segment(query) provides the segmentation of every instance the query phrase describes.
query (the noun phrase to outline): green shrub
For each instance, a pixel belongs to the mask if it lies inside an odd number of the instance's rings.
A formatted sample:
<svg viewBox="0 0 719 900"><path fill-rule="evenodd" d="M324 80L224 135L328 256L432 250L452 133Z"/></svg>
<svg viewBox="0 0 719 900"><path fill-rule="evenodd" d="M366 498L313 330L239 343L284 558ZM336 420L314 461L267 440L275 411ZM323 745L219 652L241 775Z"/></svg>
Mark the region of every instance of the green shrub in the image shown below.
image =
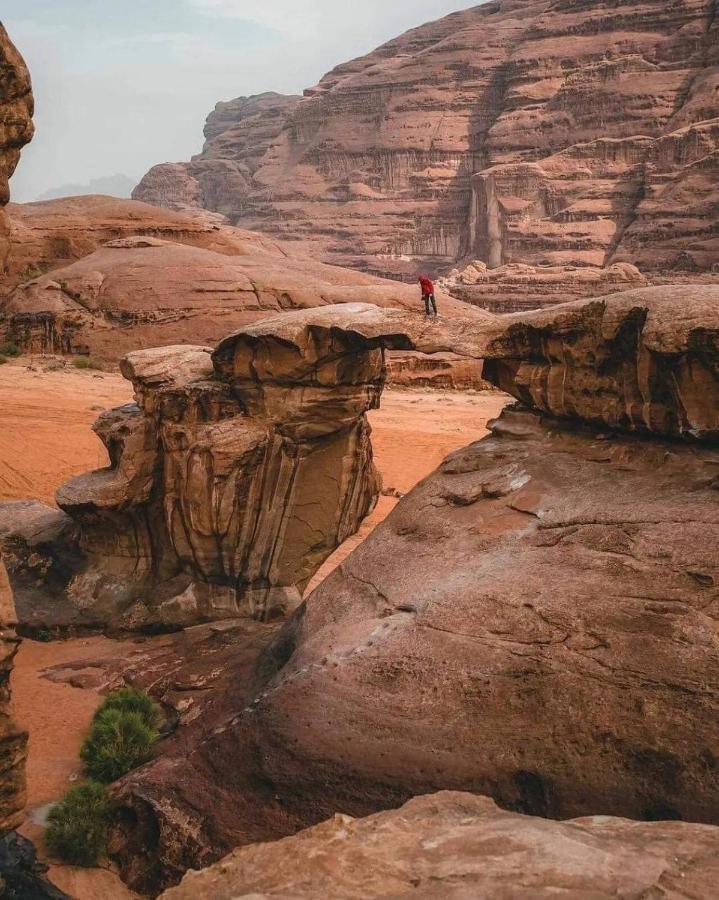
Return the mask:
<svg viewBox="0 0 719 900"><path fill-rule="evenodd" d="M99 364L87 356L78 356L72 359L72 364L75 368L85 370L96 370L100 368Z"/></svg>
<svg viewBox="0 0 719 900"><path fill-rule="evenodd" d="M159 737L158 730L148 725L139 713L113 709L107 709L95 719L88 737L85 741L81 750L81 755L87 774L92 778L103 783L111 783L151 759L153 755L153 746Z"/></svg>
<svg viewBox="0 0 719 900"><path fill-rule="evenodd" d="M0 355L0 365L3 365L7 363L8 361L7 357L1 354Z"/></svg>
<svg viewBox="0 0 719 900"><path fill-rule="evenodd" d="M109 694L95 714L94 721L98 720L107 710L116 710L123 712L136 713L140 715L147 726L152 729L158 729L161 723L162 717L159 707L148 694L131 687L125 687Z"/></svg>
<svg viewBox="0 0 719 900"><path fill-rule="evenodd" d="M7 357L16 357L20 356L21 352L17 345L11 342L7 342L0 345L0 355Z"/></svg>
<svg viewBox="0 0 719 900"><path fill-rule="evenodd" d="M87 867L96 865L100 856L104 854L106 845L111 811L111 804L102 785L93 782L89 782L72 787L58 804L52 808L49 814L45 838L48 849L69 864Z"/></svg>

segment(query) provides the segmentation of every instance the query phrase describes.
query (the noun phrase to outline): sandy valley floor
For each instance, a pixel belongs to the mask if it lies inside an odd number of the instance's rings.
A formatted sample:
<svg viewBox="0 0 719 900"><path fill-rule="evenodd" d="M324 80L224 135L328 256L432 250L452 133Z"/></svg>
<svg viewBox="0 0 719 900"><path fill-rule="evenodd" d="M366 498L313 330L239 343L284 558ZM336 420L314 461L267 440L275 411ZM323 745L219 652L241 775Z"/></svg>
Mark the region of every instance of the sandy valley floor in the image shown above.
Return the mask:
<svg viewBox="0 0 719 900"><path fill-rule="evenodd" d="M72 475L107 464L106 453L90 427L101 410L131 401L131 386L118 375L65 368L47 372L48 360L21 360L0 367L0 502L33 497L52 504L55 489ZM23 831L41 844L42 830L38 822L46 805L60 797L79 773L78 750L100 697L95 690L54 683L42 677L43 669L61 662L128 652L133 642L115 642L99 636L52 644L23 643L13 677L15 718L30 732L30 754L28 766L28 805L31 816ZM490 393L414 392L387 391L382 409L372 414L374 448L386 489L405 493L436 468L449 453L485 435L487 421L498 414L506 400L502 395ZM79 900L120 900L131 896L111 872L85 872L57 866L51 872L56 883ZM397 498L383 495L376 511L364 524L360 533L341 547L314 580L316 585L394 508Z"/></svg>

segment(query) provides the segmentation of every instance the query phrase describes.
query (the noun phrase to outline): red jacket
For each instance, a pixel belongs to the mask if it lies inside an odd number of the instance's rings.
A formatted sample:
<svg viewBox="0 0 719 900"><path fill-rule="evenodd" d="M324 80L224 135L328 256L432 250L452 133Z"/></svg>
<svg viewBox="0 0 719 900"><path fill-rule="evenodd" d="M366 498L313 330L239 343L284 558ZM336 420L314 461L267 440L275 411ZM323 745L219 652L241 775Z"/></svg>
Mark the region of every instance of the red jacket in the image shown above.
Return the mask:
<svg viewBox="0 0 719 900"><path fill-rule="evenodd" d="M420 276L419 280L421 285L423 295L429 295L434 294L434 287L433 283L428 276Z"/></svg>

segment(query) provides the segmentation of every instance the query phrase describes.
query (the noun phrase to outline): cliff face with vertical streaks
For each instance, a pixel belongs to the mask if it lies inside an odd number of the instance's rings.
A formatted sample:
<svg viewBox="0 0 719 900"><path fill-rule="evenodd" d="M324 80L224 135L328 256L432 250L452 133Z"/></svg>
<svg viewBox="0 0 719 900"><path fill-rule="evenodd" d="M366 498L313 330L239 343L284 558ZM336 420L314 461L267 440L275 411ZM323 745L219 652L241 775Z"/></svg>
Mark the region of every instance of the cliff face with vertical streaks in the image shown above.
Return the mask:
<svg viewBox="0 0 719 900"><path fill-rule="evenodd" d="M719 263L719 237L716 226L719 203L719 26L715 0L494 0L413 30L366 56L337 67L302 98L259 98L275 127L257 128L254 97L225 105L208 120L206 149L190 163L149 173L136 190L136 198L166 204L169 180L181 178L188 203L220 210L236 223L296 242L326 260L394 277L410 277L422 268L441 273L461 259L478 259L492 268L511 263L604 268L618 262L635 263L643 272L708 272ZM256 150L240 188L234 176L220 174L235 156L248 157L250 145ZM202 185L208 166L214 171L212 191Z"/></svg>

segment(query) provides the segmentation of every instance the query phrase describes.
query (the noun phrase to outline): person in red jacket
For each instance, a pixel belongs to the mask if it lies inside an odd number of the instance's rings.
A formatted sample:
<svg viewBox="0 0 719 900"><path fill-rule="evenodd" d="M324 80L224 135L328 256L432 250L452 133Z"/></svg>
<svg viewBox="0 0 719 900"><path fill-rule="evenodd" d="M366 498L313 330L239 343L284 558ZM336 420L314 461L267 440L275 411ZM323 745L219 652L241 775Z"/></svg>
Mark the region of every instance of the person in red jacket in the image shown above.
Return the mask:
<svg viewBox="0 0 719 900"><path fill-rule="evenodd" d="M434 285L428 275L420 275L419 282L421 287L423 300L425 305L425 313L428 318L431 314L432 309L436 318L437 314L438 316Z"/></svg>

